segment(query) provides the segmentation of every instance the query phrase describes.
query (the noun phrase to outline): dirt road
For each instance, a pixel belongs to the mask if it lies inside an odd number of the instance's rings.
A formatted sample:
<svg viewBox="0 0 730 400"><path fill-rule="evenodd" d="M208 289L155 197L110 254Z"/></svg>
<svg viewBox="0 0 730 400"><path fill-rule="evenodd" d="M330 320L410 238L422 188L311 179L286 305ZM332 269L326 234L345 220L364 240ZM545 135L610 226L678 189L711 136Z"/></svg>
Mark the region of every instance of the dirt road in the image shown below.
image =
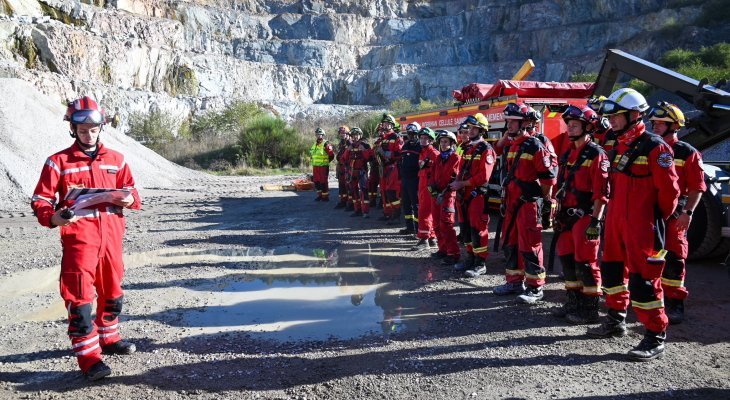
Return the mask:
<svg viewBox="0 0 730 400"><path fill-rule="evenodd" d="M129 214L125 243L126 299L122 334L139 345L133 356L108 358L114 376L91 385L85 382L78 371L65 334L65 312L57 292L60 251L58 232L39 227L30 213L1 214L0 226L0 398L280 398L285 399L432 398L447 399L496 398L536 399L555 398L730 398L730 280L726 269L714 263L689 265L687 322L670 328L666 359L647 364L627 361L623 354L640 340L642 329L631 315L631 334L623 339L591 340L584 336L585 327L568 325L551 317L549 310L563 300L562 282L550 276L545 303L531 307L517 304L510 298L492 296L491 288L503 281L500 255L490 257L488 275L477 279L461 279L420 253L409 251L415 240L397 235L398 226L389 226L372 219L353 218L330 203L314 203L312 193L259 192L263 182L287 181L291 178L216 178L203 186L188 181L175 188L143 189L144 211Z"/></svg>

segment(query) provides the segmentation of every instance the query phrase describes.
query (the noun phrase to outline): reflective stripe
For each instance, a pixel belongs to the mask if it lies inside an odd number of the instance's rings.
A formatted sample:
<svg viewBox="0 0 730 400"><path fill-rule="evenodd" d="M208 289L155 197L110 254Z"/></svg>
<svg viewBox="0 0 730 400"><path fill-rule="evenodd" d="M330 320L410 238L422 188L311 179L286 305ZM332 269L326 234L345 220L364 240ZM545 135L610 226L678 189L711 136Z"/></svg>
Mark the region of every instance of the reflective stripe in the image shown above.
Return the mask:
<svg viewBox="0 0 730 400"><path fill-rule="evenodd" d="M488 246L485 246L481 247L477 247L473 248L473 252L476 253L484 253L488 251Z"/></svg>
<svg viewBox="0 0 730 400"><path fill-rule="evenodd" d="M76 354L78 356L82 356L91 352L95 350L100 348L99 344L98 343L93 346L87 349L81 351L77 351Z"/></svg>
<svg viewBox="0 0 730 400"><path fill-rule="evenodd" d="M413 221L417 223L418 222L418 218L414 216L412 219L413 219Z"/></svg>
<svg viewBox="0 0 730 400"><path fill-rule="evenodd" d="M126 165L126 161L123 161L120 167L120 169L123 169Z"/></svg>
<svg viewBox="0 0 730 400"><path fill-rule="evenodd" d="M648 161L647 157L643 156L638 156L640 157L637 157L634 163L634 164L641 165L648 165Z"/></svg>
<svg viewBox="0 0 730 400"><path fill-rule="evenodd" d="M600 287L596 286L584 286L582 291L586 294L599 294L602 292L601 291Z"/></svg>
<svg viewBox="0 0 730 400"><path fill-rule="evenodd" d="M517 275L521 276L525 275L524 271L520 270L518 270L506 269L506 274L509 275Z"/></svg>
<svg viewBox="0 0 730 400"><path fill-rule="evenodd" d="M632 300L632 303L631 301L633 307L642 309L647 310L662 308L664 307L664 304L662 299L654 301L648 302L640 302Z"/></svg>
<svg viewBox="0 0 730 400"><path fill-rule="evenodd" d="M546 273L541 273L537 275L529 274L525 274L526 278L538 280L547 278L546 277Z"/></svg>
<svg viewBox="0 0 730 400"><path fill-rule="evenodd" d="M673 280L666 278L662 277L661 279L661 283L666 286L677 287L683 287L684 285L684 281L682 280Z"/></svg>
<svg viewBox="0 0 730 400"><path fill-rule="evenodd" d="M565 288L582 288L582 283L579 281L567 281L566 279L565 284Z"/></svg>
<svg viewBox="0 0 730 400"><path fill-rule="evenodd" d="M430 230L419 230L418 233L422 233L426 234L430 233Z"/></svg>
<svg viewBox="0 0 730 400"><path fill-rule="evenodd" d="M115 324L107 327L98 327L98 331L102 332L105 331L109 331L117 329L118 325L119 324Z"/></svg>
<svg viewBox="0 0 730 400"><path fill-rule="evenodd" d="M472 242L465 242L465 244L464 242L465 246L472 246Z"/></svg>
<svg viewBox="0 0 730 400"><path fill-rule="evenodd" d="M625 285L620 285L622 286L618 286L607 288L603 288L603 289L606 293L607 294L611 295L620 293L628 291L628 287Z"/></svg>
<svg viewBox="0 0 730 400"><path fill-rule="evenodd" d="M400 200L390 203L391 206L396 206L401 204L401 201Z"/></svg>
<svg viewBox="0 0 730 400"><path fill-rule="evenodd" d="M91 167L87 166L83 166L85 167L72 168L61 171L61 172L62 177L64 175L81 172L83 171L87 171L91 170Z"/></svg>
<svg viewBox="0 0 730 400"><path fill-rule="evenodd" d="M99 168L103 170L113 170L117 171L121 168L115 165L99 165Z"/></svg>
<svg viewBox="0 0 730 400"><path fill-rule="evenodd" d="M99 337L104 338L116 336L120 335L119 334L118 332L112 332L114 333L100 334Z"/></svg>
<svg viewBox="0 0 730 400"><path fill-rule="evenodd" d="M675 162L675 166L683 167L685 164L685 160L679 159L675 159L674 162Z"/></svg>
<svg viewBox="0 0 730 400"><path fill-rule="evenodd" d="M75 344L73 344L72 348L74 349L85 346L92 343L96 341L98 341L99 336L94 336L90 338L81 342L79 342Z"/></svg>
<svg viewBox="0 0 730 400"><path fill-rule="evenodd" d="M33 203L34 201L43 200L51 204L52 205L54 205L54 199L47 198L39 195L34 195L32 198Z"/></svg>
<svg viewBox="0 0 730 400"><path fill-rule="evenodd" d="M47 159L45 164L47 165L53 169L58 173L60 173L60 169L51 159Z"/></svg>
<svg viewBox="0 0 730 400"><path fill-rule="evenodd" d="M585 160L581 165L581 167L588 167L592 165L592 160ZM568 166L572 166L576 163L572 162L570 162L569 161Z"/></svg>

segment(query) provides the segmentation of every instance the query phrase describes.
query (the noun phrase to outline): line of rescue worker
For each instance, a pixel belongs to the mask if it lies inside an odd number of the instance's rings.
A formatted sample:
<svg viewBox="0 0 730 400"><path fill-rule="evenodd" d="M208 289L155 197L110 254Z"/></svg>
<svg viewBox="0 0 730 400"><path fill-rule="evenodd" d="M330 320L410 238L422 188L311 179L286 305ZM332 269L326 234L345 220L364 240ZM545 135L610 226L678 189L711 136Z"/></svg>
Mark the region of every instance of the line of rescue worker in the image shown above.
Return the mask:
<svg viewBox="0 0 730 400"><path fill-rule="evenodd" d="M480 112L465 119L456 134L446 130L433 130L414 122L407 125L404 136L399 135L400 127L392 115L384 114L371 147L360 128L340 127L337 148L325 140L322 129L316 129L317 141L311 149L318 201L328 201L328 177L330 161L335 160L340 199L335 208L353 212L350 216L368 218L375 207L383 208L382 220L395 225L403 212L406 226L398 233L417 237L412 250L436 249L430 256L469 278L484 275L489 254L489 203L500 203L500 216L495 234L494 250L503 242L505 283L494 288L494 295L516 295L518 302L533 304L543 299L546 275L541 231L553 227L553 244L563 268L567 300L552 314L574 324L599 323L599 298L605 294L607 314L600 325L587 329L589 337L602 338L625 335L627 311L630 303L646 330L643 340L627 354L633 359L643 361L663 357L668 323L682 323L687 290L684 284L688 226L705 187L700 153L676 136L686 121L678 106L662 101L651 110L643 95L630 88L616 90L609 98L591 98L585 108L569 105L562 115L567 127L558 153L548 137L538 131L542 113L523 103L510 103L504 108L505 133L493 146L486 140L489 122ZM650 120L654 133L647 132L643 117ZM490 179L500 183L490 188ZM464 258L458 242L465 246ZM599 246L603 253L599 263Z"/></svg>

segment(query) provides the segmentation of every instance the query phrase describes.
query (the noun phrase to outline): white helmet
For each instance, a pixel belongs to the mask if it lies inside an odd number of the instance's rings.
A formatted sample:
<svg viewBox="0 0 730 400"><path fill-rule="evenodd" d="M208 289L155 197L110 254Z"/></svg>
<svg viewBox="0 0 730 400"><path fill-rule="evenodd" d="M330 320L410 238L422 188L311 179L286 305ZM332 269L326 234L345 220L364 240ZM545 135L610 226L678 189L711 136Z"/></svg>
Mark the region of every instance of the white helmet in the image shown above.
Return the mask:
<svg viewBox="0 0 730 400"><path fill-rule="evenodd" d="M634 89L628 88L623 88L617 90L601 103L600 113L604 115L610 115L624 112L633 111L645 112L650 108L644 96Z"/></svg>
<svg viewBox="0 0 730 400"><path fill-rule="evenodd" d="M436 141L438 141L443 137L447 137L451 140L453 144L457 144L457 139L454 133L447 130L437 130L436 132L437 138L436 136Z"/></svg>
<svg viewBox="0 0 730 400"><path fill-rule="evenodd" d="M406 132L408 133L412 133L417 134L421 129L421 127L419 123L417 122L412 122L414 123L409 123L406 128Z"/></svg>

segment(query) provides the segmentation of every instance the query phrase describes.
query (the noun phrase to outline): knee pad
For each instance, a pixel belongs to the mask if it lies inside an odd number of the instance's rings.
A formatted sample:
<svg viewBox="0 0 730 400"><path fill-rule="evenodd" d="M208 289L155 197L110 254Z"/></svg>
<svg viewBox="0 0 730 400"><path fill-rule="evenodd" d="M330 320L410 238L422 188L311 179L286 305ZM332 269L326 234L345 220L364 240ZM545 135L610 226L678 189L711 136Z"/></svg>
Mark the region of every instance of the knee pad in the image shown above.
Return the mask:
<svg viewBox="0 0 730 400"><path fill-rule="evenodd" d="M112 321L117 318L120 314L122 310L123 306L123 302L124 296L119 297L114 299L107 299L104 309L105 313L109 313L102 318L106 321Z"/></svg>
<svg viewBox="0 0 730 400"><path fill-rule="evenodd" d="M80 337L88 335L93 331L93 324L91 316L92 308L91 302L74 307L69 307L68 311L69 321L68 335L73 336Z"/></svg>

